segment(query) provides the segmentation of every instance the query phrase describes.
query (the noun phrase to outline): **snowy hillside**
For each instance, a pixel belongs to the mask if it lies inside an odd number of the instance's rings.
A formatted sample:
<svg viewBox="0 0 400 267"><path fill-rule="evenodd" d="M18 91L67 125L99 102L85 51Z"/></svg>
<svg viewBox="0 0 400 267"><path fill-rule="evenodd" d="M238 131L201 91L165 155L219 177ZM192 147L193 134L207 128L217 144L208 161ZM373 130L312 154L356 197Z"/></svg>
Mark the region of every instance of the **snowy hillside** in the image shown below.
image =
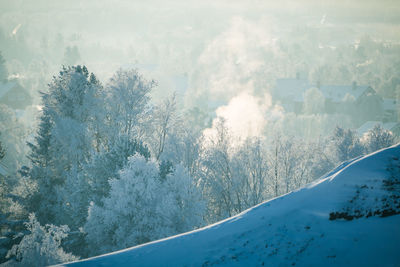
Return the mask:
<svg viewBox="0 0 400 267"><path fill-rule="evenodd" d="M75 266L210 266L218 265L233 266L348 266L400 266L400 144L342 165L322 179L299 190L256 206L236 216L199 230L109 254L69 264Z"/></svg>

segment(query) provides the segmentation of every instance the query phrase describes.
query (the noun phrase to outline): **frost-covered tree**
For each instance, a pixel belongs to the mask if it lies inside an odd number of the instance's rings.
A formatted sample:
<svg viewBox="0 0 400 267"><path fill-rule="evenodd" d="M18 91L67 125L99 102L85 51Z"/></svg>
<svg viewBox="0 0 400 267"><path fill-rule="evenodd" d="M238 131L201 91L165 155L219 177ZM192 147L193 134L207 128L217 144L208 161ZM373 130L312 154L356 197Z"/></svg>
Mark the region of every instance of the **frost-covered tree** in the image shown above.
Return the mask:
<svg viewBox="0 0 400 267"><path fill-rule="evenodd" d="M239 142L232 137L223 119L219 119L215 125L216 134L209 139L203 146L198 174L203 189L203 193L208 201L208 222L214 222L236 214L255 205L260 203L270 197L270 188L273 187L273 180L270 174L271 166L267 156L264 142L259 138L246 139L243 143Z"/></svg>
<svg viewBox="0 0 400 267"><path fill-rule="evenodd" d="M299 138L284 136L277 134L270 144L270 148L268 153L269 173L270 184L272 184L273 192L273 196L278 196L283 193L287 193L304 185L319 177L327 168L325 158L321 153L323 152L318 149L318 144L311 142L307 142ZM313 170L317 168L317 172Z"/></svg>
<svg viewBox="0 0 400 267"><path fill-rule="evenodd" d="M136 154L136 153L148 159L150 158L150 152L146 145L140 141L134 140L126 140L127 136L121 136L120 139L116 140L114 144L109 151L104 151L94 154L90 162L85 166L84 175L86 175L91 186L90 190L91 200L98 205L102 205L103 198L109 196L110 188L109 180L119 178L118 173L126 164L130 156Z"/></svg>
<svg viewBox="0 0 400 267"><path fill-rule="evenodd" d="M107 197L110 190L109 180L113 178L118 178L118 173L127 162L128 157L137 153L143 156L147 159L150 158L150 152L147 146L143 141L147 128L150 110L149 101L150 99L149 94L151 90L155 85L155 81L146 81L136 70L118 70L115 75L111 78L106 87L106 95L104 107L106 113L105 122L105 126L100 125L99 138L103 146L96 150L93 154L90 161L84 166L84 175L91 185L91 201L93 201L98 205L102 205L102 198Z"/></svg>
<svg viewBox="0 0 400 267"><path fill-rule="evenodd" d="M282 170L281 163L281 159L280 159L282 155L281 151L282 149L282 136L279 134L275 134L270 146L268 158L269 170L269 177L272 189L273 195L274 197L279 196L281 190L280 189L282 183L284 178L282 175L281 168Z"/></svg>
<svg viewBox="0 0 400 267"><path fill-rule="evenodd" d="M306 142L299 138L289 137L278 134L271 140L266 141L261 138L246 139L243 143L235 142L229 134L229 130L224 125L222 120L216 126L217 131L216 136L203 146L199 171L195 174L199 177L205 197L208 201L208 221L213 222L231 216L273 197L292 191L318 178L332 167L330 159L325 155L320 142Z"/></svg>
<svg viewBox="0 0 400 267"><path fill-rule="evenodd" d="M35 142L30 144L31 150L30 158L33 165L28 175L38 184L39 189L36 195L32 198L30 210L36 212L40 222L66 223L74 228L82 224L86 217L89 202L88 183L80 173L90 158L93 150L100 146L99 132L101 120L103 97L101 85L94 75L89 73L86 67L76 66L62 69L58 77L54 77L48 92L42 94L43 108Z"/></svg>
<svg viewBox="0 0 400 267"><path fill-rule="evenodd" d="M155 81L148 81L141 76L136 70L119 70L110 80L106 87L107 95L108 121L108 134L107 132L109 146L113 146L114 142L120 142L121 140L120 136L125 136L124 139L128 142L135 140L142 140L146 130L146 124L148 120L150 111L149 100L150 100L149 93L156 84Z"/></svg>
<svg viewBox="0 0 400 267"><path fill-rule="evenodd" d="M395 144L396 140L396 139L392 132L389 131L384 129L378 124L377 124L369 131L368 131L363 139L363 143L368 153L371 153L383 148L385 148Z"/></svg>
<svg viewBox="0 0 400 267"><path fill-rule="evenodd" d="M264 148L264 142L259 138L249 138L238 148L233 157L235 178L237 181L237 188L241 201L241 210L246 209L251 207L260 203L268 198L268 190L270 186L268 182L268 175L269 167L267 159L267 154Z"/></svg>
<svg viewBox="0 0 400 267"><path fill-rule="evenodd" d="M18 245L14 245L8 253L6 257L14 259L9 263L14 266L46 266L66 262L77 260L78 257L64 251L61 247L62 240L68 236L69 228L65 225L59 227L49 224L42 226L37 220L34 214L30 214L29 218L29 222L25 223L26 228L30 233L24 236Z"/></svg>
<svg viewBox="0 0 400 267"><path fill-rule="evenodd" d="M153 132L151 144L152 150L157 160L159 159L164 151L169 135L178 127L179 121L179 117L177 113L176 100L176 96L175 94L170 98L165 99L159 106L154 108L152 120L152 127L151 131Z"/></svg>
<svg viewBox="0 0 400 267"><path fill-rule="evenodd" d="M169 213L172 212L169 206L171 199L164 199L168 201L161 201L163 196L158 193L160 189L157 182L158 170L155 162L147 162L144 157L136 156L130 158L125 168L121 170L119 179L114 179L110 180L111 191L109 196L103 200L103 207L93 204L90 206L88 219L84 229L87 234L87 242L92 249L92 253L101 253L113 251L153 240L162 237L162 234L167 235L172 234L172 228L161 224L163 216L169 217Z"/></svg>
<svg viewBox="0 0 400 267"><path fill-rule="evenodd" d="M336 154L332 153L332 148L329 144L331 136L327 136L329 137L320 138L314 142L306 144L306 149L308 148L312 161L310 182L313 179L318 179L329 171L333 169L337 163Z"/></svg>
<svg viewBox="0 0 400 267"><path fill-rule="evenodd" d="M35 139L35 143L27 143L31 150L30 154L28 156L32 165L27 174L34 181L38 184L38 191L29 199L27 208L37 213L39 218L43 218L43 220L51 220L54 215L50 214L49 206L52 204L47 202L49 200L49 196L54 196L54 189L57 179L52 174L51 165L54 163L50 151L50 141L51 137L50 133L53 125L48 110L44 107L40 120L39 125ZM45 94L43 97L47 97Z"/></svg>
<svg viewBox="0 0 400 267"><path fill-rule="evenodd" d="M175 167L173 171L167 175L163 185L161 185L168 193L173 200L172 216L167 219L171 221L174 233L180 233L192 230L197 227L202 226L204 222L203 219L205 208L205 203L203 200L200 190L194 180L183 166L178 164Z"/></svg>
<svg viewBox="0 0 400 267"><path fill-rule="evenodd" d="M108 252L147 242L189 230L202 224L202 213L203 207L200 194L189 175L178 165L175 170L164 179L160 178L158 164L154 161L148 160L137 153L135 156L130 157L126 165L119 173L119 178L110 180L111 189L109 196L103 199L101 207L93 202L90 206L88 220L83 229L88 233L86 239L91 249L92 254Z"/></svg>
<svg viewBox="0 0 400 267"><path fill-rule="evenodd" d="M51 134L52 138L50 145L58 158L54 166L56 176L62 179L61 184L56 187L56 193L57 197L54 212L58 213L56 223L67 223L70 227L77 228L83 224L87 215L87 210L90 199L90 187L89 182L82 173L84 166L91 158L92 152L98 150L102 142L102 128L104 116L101 116L103 110L102 106L104 98L102 87L100 83L94 75L89 73L85 67L76 66L68 69L62 75L63 77L59 80L54 80L56 105L52 108L54 124Z"/></svg>
<svg viewBox="0 0 400 267"><path fill-rule="evenodd" d="M336 127L332 136L331 137L331 148L333 155L336 159L337 164L338 163L354 158L363 154L364 153L364 149L356 132L349 129L344 129L340 127Z"/></svg>
<svg viewBox="0 0 400 267"><path fill-rule="evenodd" d="M171 124L167 130L162 154L160 156L160 160L163 162L170 162L173 164L182 164L189 172L192 177L199 170L200 164L201 145L204 138L202 134L203 129L193 123L195 123L192 119L185 116L181 117L178 115L178 111L174 112L177 113L172 115L174 122L169 123ZM154 123L154 127L159 127L158 123ZM154 138L154 134L152 141L161 139Z"/></svg>
<svg viewBox="0 0 400 267"><path fill-rule="evenodd" d="M233 177L232 160L231 156L233 152L231 136L225 124L224 119L219 119L216 124L216 136L209 138L203 148L201 162L201 171L199 174L202 184L203 192L208 202L208 215L210 216L209 221L216 221L233 215L240 212L237 200L234 196L236 187L234 185Z"/></svg>

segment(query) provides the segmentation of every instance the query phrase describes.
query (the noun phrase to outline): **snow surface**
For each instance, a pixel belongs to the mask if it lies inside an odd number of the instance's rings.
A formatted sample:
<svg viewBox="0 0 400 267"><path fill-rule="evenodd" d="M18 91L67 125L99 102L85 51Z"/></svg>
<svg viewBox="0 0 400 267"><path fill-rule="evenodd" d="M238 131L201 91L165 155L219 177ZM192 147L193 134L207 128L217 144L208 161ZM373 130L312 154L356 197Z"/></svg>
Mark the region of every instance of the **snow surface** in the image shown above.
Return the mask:
<svg viewBox="0 0 400 267"><path fill-rule="evenodd" d="M210 266L214 265L231 266L383 266L400 266L400 214L384 217L377 215L365 216L366 212L382 209L383 199L389 199L391 194L397 193L386 189L383 185L383 181L389 178L388 165L396 159L399 164L400 152L400 144L348 162L340 166L321 179L301 189L258 205L238 215L201 229L187 233L112 253L64 265L70 266ZM363 216L349 220L342 219L330 220L330 212L361 212Z"/></svg>

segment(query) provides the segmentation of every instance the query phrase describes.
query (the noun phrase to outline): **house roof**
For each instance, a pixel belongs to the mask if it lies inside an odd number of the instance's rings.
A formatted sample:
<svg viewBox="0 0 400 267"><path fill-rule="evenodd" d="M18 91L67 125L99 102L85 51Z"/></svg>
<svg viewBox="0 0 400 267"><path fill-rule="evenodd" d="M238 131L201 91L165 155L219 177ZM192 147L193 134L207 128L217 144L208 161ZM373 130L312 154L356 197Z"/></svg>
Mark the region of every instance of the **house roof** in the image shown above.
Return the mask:
<svg viewBox="0 0 400 267"><path fill-rule="evenodd" d="M384 129L389 131L393 131L394 128L400 124L396 122L391 122L383 123L380 121L366 121L362 126L357 129L357 133L361 136L362 136L370 130L373 129L374 126L378 124L379 125Z"/></svg>
<svg viewBox="0 0 400 267"><path fill-rule="evenodd" d="M12 89L16 84L16 82L8 82L4 83L0 83L0 99Z"/></svg>
<svg viewBox="0 0 400 267"><path fill-rule="evenodd" d="M307 79L286 78L284 79L276 79L276 85L274 91L275 96L281 99L290 99L294 101L300 102L304 102L304 94L309 88L316 87L316 85L310 84ZM352 95L356 100L371 86L365 85L358 85L354 89L352 85L325 85L318 88L322 93L326 99L329 99L334 102L342 102L346 95L347 94Z"/></svg>
<svg viewBox="0 0 400 267"><path fill-rule="evenodd" d="M354 89L352 85L326 85L320 87L320 90L326 99L330 99L334 102L342 102L346 95L347 94L354 96L355 99L357 99L370 87L366 85L356 86Z"/></svg>

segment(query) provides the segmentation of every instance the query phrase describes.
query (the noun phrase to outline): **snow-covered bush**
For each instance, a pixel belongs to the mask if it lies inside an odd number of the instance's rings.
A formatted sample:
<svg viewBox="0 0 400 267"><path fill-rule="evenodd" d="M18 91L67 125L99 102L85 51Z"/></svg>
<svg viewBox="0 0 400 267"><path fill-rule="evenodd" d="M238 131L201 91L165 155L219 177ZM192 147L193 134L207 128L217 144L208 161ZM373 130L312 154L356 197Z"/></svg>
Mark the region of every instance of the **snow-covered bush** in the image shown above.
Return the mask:
<svg viewBox="0 0 400 267"><path fill-rule="evenodd" d="M69 228L65 225L59 227L52 225L41 226L32 212L29 217L29 222L25 223L25 225L30 234L24 236L19 244L13 246L6 256L9 258L14 257L16 261L15 266L45 266L65 262L77 260L78 258L70 253L66 253L61 247L61 241L68 236Z"/></svg>
<svg viewBox="0 0 400 267"><path fill-rule="evenodd" d="M337 163L338 163L354 158L363 154L364 152L364 148L360 141L359 137L357 136L356 132L349 129L344 129L340 127L336 127L333 134L331 138L331 150L336 158Z"/></svg>
<svg viewBox="0 0 400 267"><path fill-rule="evenodd" d="M128 159L126 166L119 173L119 179L115 178L110 181L111 190L109 196L102 200L102 206L92 203L89 209L89 215L84 229L87 233L86 239L94 254L108 252L147 242L189 230L202 224L202 217L203 205L199 194L191 179L181 166L177 166L175 171L167 176L165 180L159 177L159 168L157 162L149 160L137 154Z"/></svg>
<svg viewBox="0 0 400 267"><path fill-rule="evenodd" d="M363 139L363 143L368 153L371 153L380 149L388 147L394 144L395 144L395 137L392 132L389 131L384 129L378 124L371 129L371 130L367 132Z"/></svg>

